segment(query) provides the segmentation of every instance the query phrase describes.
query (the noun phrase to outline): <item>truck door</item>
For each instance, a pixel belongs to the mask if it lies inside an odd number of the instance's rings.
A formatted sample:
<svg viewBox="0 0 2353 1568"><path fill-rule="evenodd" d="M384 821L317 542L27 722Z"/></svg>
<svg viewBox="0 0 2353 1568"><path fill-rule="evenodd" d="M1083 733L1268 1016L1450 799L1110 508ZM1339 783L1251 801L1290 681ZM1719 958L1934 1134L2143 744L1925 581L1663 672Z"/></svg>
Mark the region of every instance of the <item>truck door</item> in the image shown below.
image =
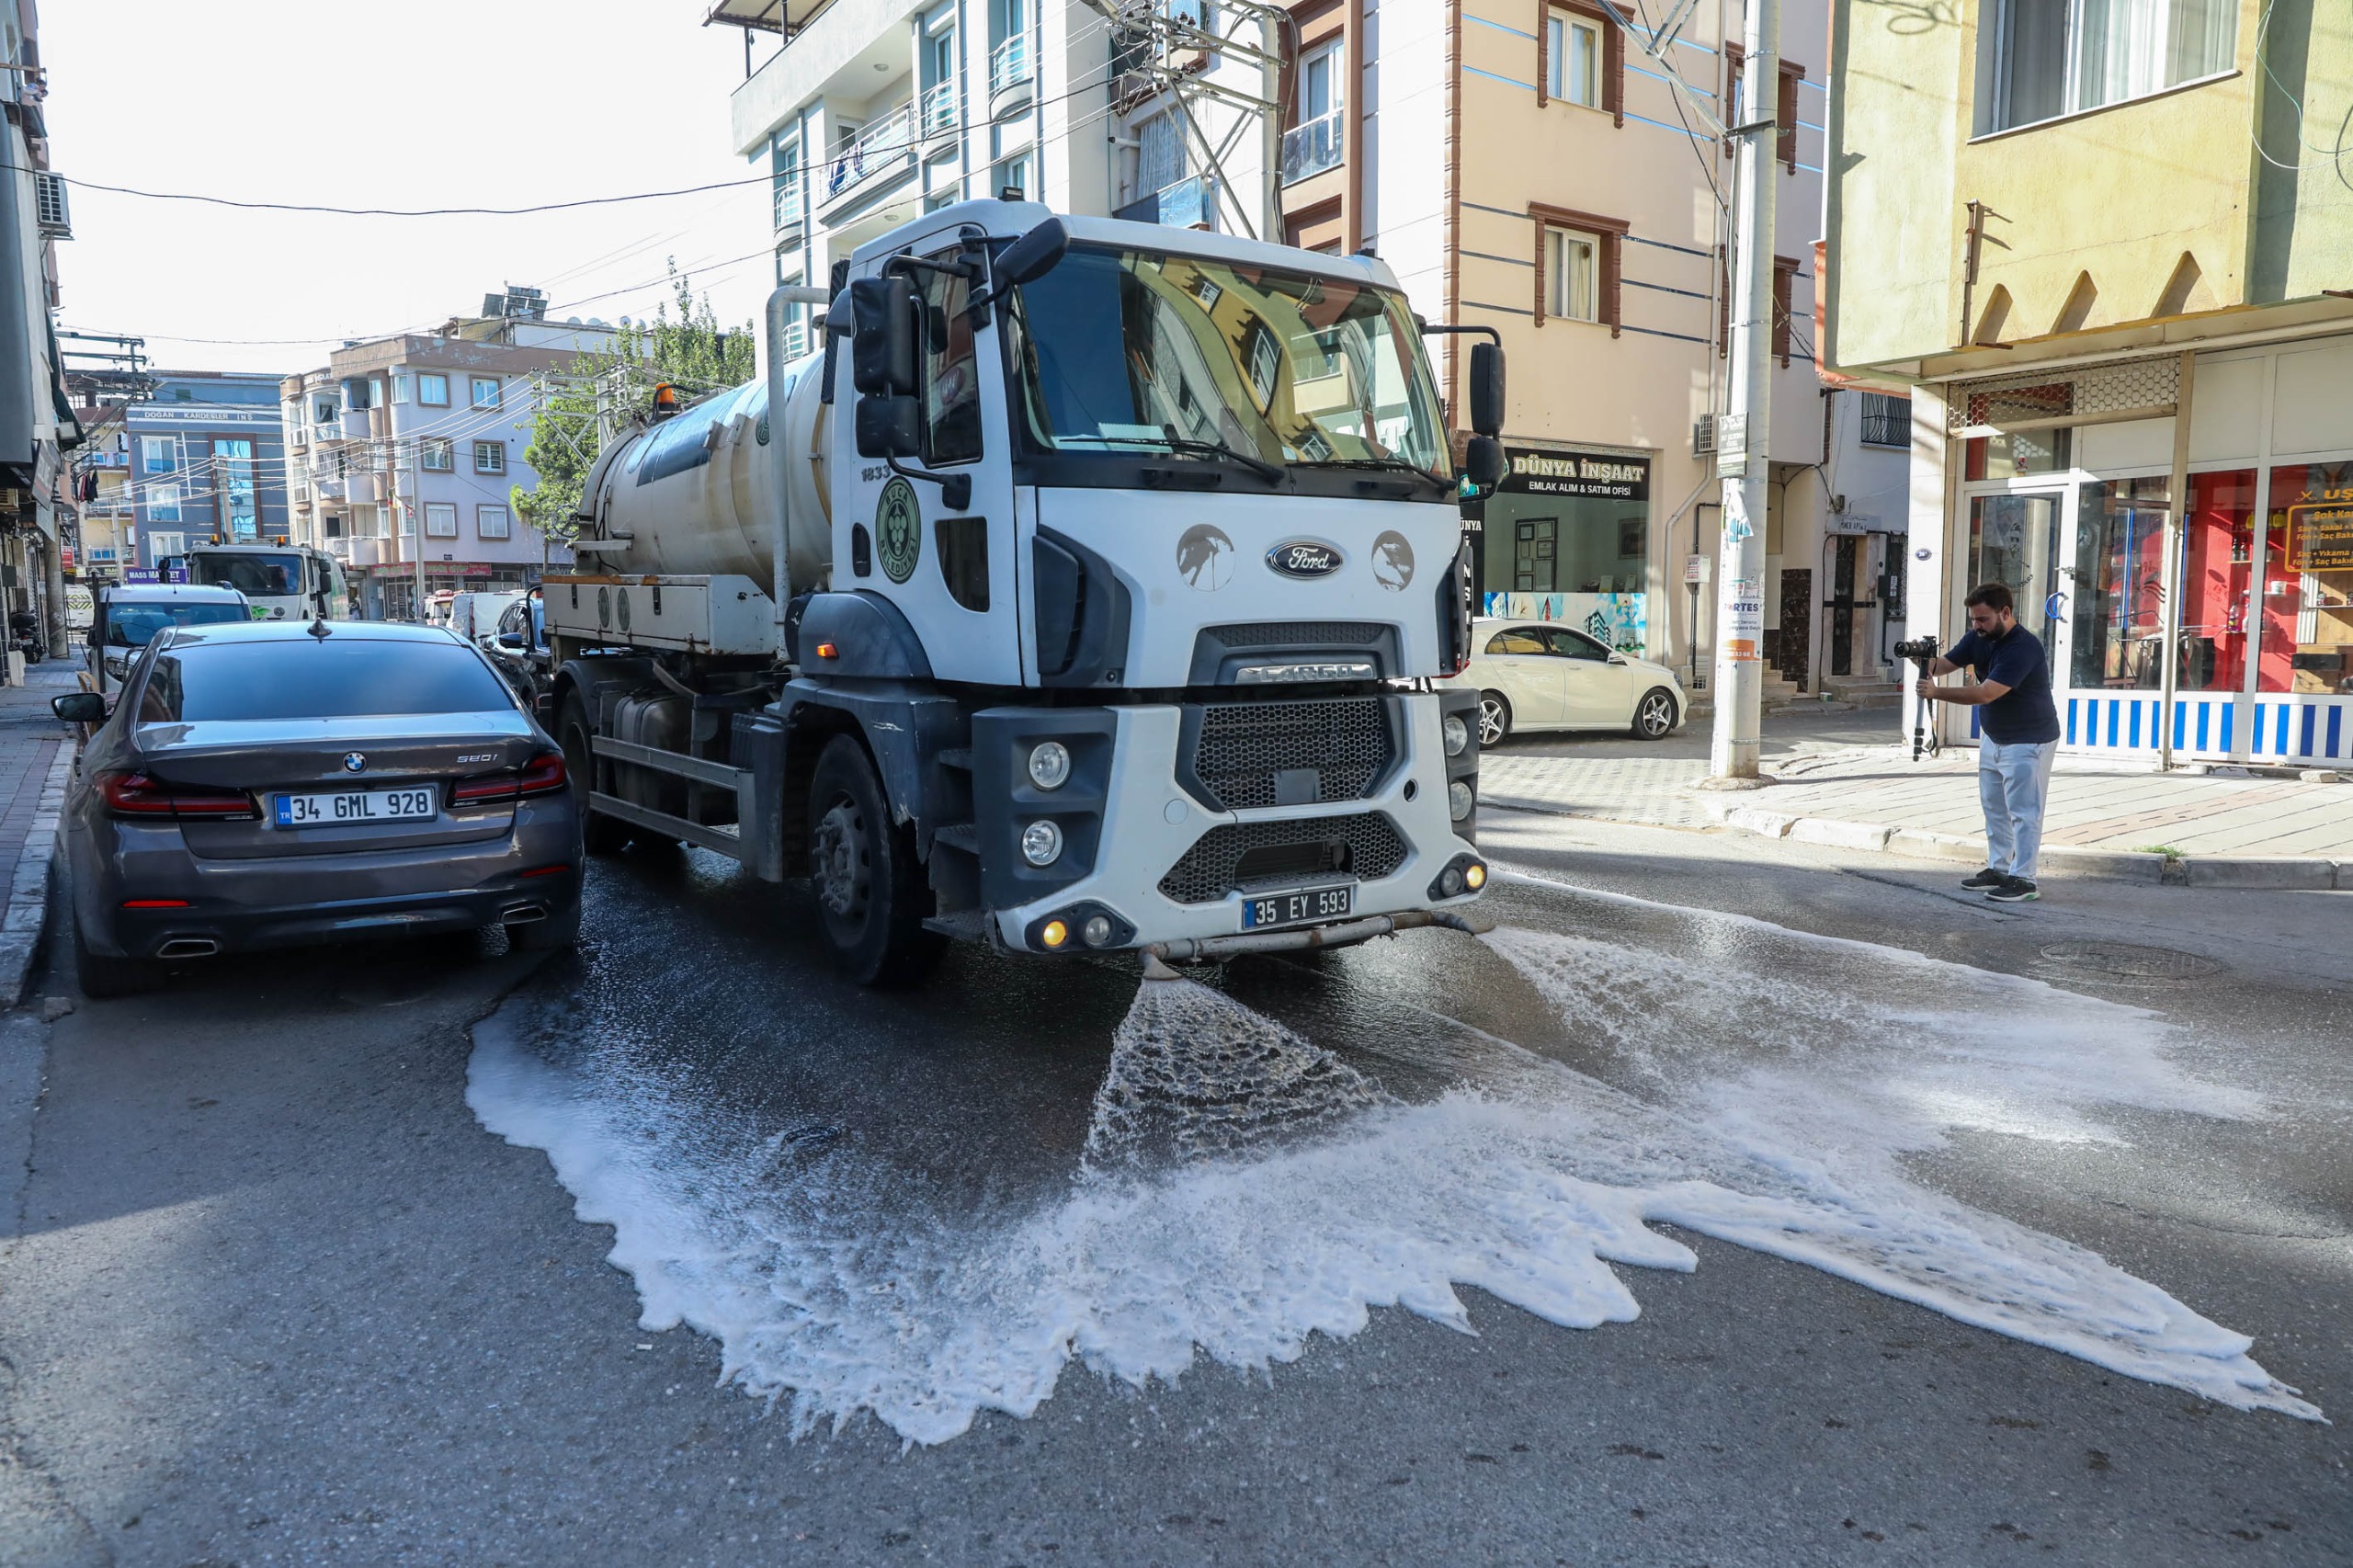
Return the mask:
<svg viewBox="0 0 2353 1568"><path fill-rule="evenodd" d="M950 508L938 480L896 472L883 460L857 455L853 418L836 418L835 587L887 597L907 616L941 678L1017 686L1022 678L1015 601L1015 534L1006 403L994 324L967 311L971 284L955 275L918 268L912 275L921 304L919 386L925 448L921 460L904 466L971 480L967 504ZM837 357L837 398L846 409L854 401L845 353ZM952 261L959 253L942 249L933 258Z"/></svg>

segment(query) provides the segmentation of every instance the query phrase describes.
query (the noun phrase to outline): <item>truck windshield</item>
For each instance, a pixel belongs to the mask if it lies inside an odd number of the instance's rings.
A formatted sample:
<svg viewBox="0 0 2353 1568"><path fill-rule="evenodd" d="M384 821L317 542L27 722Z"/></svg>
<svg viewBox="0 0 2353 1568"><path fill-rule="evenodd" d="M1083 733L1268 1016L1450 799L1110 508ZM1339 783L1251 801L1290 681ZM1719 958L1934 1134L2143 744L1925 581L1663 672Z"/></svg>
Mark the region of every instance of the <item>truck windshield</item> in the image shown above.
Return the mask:
<svg viewBox="0 0 2353 1568"><path fill-rule="evenodd" d="M1446 449L1416 332L1399 295L1347 280L1183 256L1073 246L1059 266L1018 290L1012 314L1028 431L1036 444L1058 451L1226 449L1263 463L1411 466L1435 474L1445 461Z"/></svg>
<svg viewBox="0 0 2353 1568"><path fill-rule="evenodd" d="M192 553L188 560L192 580L199 584L232 587L250 597L286 597L302 592L301 556L290 552L243 552L233 554Z"/></svg>

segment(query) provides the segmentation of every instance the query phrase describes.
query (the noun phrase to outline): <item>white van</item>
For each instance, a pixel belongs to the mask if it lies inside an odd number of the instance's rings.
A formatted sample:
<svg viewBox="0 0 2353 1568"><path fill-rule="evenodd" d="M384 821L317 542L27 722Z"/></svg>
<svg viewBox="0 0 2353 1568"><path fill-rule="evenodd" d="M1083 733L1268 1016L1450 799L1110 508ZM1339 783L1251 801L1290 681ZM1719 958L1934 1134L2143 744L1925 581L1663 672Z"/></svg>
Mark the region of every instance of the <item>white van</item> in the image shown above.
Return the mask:
<svg viewBox="0 0 2353 1568"><path fill-rule="evenodd" d="M68 583L64 589L65 624L70 632L86 632L95 623L96 599L90 587L81 583Z"/></svg>
<svg viewBox="0 0 2353 1568"><path fill-rule="evenodd" d="M256 619L349 619L347 588L339 561L324 551L312 547L281 543L197 544L187 551L185 565L188 584L233 588L244 596Z"/></svg>

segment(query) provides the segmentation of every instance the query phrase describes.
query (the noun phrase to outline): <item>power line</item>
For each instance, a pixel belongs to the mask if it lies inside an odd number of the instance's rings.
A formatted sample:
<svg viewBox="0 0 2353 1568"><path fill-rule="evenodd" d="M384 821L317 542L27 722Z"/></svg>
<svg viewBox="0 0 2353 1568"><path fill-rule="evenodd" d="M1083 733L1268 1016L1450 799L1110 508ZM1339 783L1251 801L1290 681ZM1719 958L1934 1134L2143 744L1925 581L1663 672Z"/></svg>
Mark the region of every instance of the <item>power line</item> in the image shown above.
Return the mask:
<svg viewBox="0 0 2353 1568"><path fill-rule="evenodd" d="M191 202L249 210L267 210L356 217L422 218L476 216L518 216L680 197L770 183L771 176L764 175L671 189L583 199L509 208L471 207L416 209L349 208L332 205L246 200L195 193L153 191L61 176L64 183L77 187L150 199Z"/></svg>

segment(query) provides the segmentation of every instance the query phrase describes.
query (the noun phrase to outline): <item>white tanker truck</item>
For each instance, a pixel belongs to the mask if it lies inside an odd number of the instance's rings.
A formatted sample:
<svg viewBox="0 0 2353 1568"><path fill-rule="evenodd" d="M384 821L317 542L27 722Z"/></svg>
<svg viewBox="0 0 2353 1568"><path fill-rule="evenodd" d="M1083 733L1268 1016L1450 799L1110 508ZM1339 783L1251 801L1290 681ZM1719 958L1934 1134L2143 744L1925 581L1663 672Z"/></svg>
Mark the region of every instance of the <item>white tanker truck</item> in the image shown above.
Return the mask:
<svg viewBox="0 0 2353 1568"><path fill-rule="evenodd" d="M1147 962L1347 943L1420 925L1458 926L1487 874L1476 847L1476 694L1431 688L1469 661L1469 576L1446 426L1421 341L1422 326L1384 264L1159 226L1053 215L1032 203L976 201L930 213L860 247L827 292L780 289L768 303L767 377L632 430L603 449L584 488L577 571L546 579L551 719L582 801L592 851L645 834L729 854L767 880L810 877L824 940L844 971L865 983L914 980L951 936L1033 954L1142 949ZM1500 475L1501 349L1473 346L1468 477L1484 486ZM788 363L778 352L790 305L822 302L823 351Z"/></svg>

